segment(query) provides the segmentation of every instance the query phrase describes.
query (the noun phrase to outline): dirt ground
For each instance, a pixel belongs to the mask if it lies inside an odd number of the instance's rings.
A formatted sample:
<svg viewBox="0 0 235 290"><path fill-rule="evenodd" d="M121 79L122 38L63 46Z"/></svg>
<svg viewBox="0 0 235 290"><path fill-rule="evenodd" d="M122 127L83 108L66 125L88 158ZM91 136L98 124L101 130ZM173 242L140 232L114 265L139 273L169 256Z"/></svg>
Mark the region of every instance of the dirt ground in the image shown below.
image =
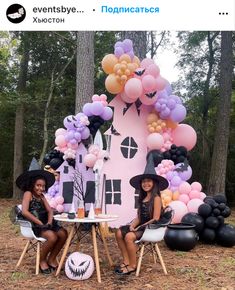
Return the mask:
<svg viewBox="0 0 235 290"><path fill-rule="evenodd" d="M34 273L35 269L35 255L27 255L23 261L18 271L15 271L15 266L26 242L20 234L18 226L11 224L8 216L10 208L17 203L11 200L0 199L0 227L1 231L0 238L0 289L28 289L32 290L41 289L85 289L99 290L144 289L164 290L185 289L189 290L197 289L230 290L235 289L235 247L231 248L224 248L217 245L207 245L200 243L190 252L170 251L162 241L159 246L169 274L165 276L159 263L153 265L153 257L149 254L144 256L139 278L133 275L121 277L113 273L113 270L109 268L101 242L99 242L101 273L102 283L98 284L95 271L90 279L82 281L73 281L68 279L63 271L58 278L52 274L47 276L40 274L37 277ZM113 233L108 239L108 245L113 259L116 264L120 261L120 255L114 237ZM80 251L93 256L93 250L91 244L91 239L89 236L87 241L81 244ZM228 223L235 225L235 211L233 208L233 215L227 219ZM73 253L73 244L69 251Z"/></svg>

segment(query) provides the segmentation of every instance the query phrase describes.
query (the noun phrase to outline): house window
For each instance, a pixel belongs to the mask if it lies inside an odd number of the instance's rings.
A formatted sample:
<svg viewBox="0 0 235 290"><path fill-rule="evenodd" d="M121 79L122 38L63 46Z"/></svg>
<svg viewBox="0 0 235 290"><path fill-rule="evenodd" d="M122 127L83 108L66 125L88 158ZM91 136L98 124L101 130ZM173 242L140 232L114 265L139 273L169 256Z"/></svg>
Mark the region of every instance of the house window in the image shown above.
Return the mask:
<svg viewBox="0 0 235 290"><path fill-rule="evenodd" d="M120 147L122 154L124 158L128 158L130 159L134 157L138 150L138 146L133 137L126 137L122 142Z"/></svg>
<svg viewBox="0 0 235 290"><path fill-rule="evenodd" d="M79 158L79 163L82 163L82 155L80 153Z"/></svg>
<svg viewBox="0 0 235 290"><path fill-rule="evenodd" d="M72 203L73 199L74 189L73 187L74 185L73 181L69 181L67 182L63 182L63 189L62 194L64 199L64 203Z"/></svg>
<svg viewBox="0 0 235 290"><path fill-rule="evenodd" d="M105 200L106 204L116 204L121 205L121 180L113 179L115 180L106 180L106 191Z"/></svg>
<svg viewBox="0 0 235 290"><path fill-rule="evenodd" d="M68 166L64 166L64 174L68 174L69 170L68 171Z"/></svg>

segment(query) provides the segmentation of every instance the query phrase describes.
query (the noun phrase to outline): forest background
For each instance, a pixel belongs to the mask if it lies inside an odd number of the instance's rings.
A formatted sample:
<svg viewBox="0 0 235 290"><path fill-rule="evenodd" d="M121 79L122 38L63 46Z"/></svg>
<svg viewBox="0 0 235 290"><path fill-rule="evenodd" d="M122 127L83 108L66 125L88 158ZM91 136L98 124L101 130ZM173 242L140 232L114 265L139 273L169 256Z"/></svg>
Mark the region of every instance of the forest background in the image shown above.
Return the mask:
<svg viewBox="0 0 235 290"><path fill-rule="evenodd" d="M190 165L193 170L192 180L200 182L203 186L203 192L212 195L218 193L226 194L230 204L235 203L235 92L234 65L235 55L234 44L235 34L231 32L205 31L177 32L177 43L172 41L171 32L164 31L152 32L48 32L2 32L0 34L0 180L0 198L19 198L22 193L18 191L14 184L14 180L22 171L27 169L32 157L36 157L42 165L45 153L54 148L54 134L57 128L63 127L63 119L67 116L81 111L83 105L91 100L91 95L106 93L110 100L114 97L105 90L104 82L106 76L101 67L101 60L107 53L112 53L116 41L128 38L133 40L135 53L141 60L147 56L157 59L159 48L166 48L174 50L178 60L176 65L180 73L176 82L172 83L173 93L181 97L187 109L187 116L184 122L191 125L197 131L197 144L190 154Z"/></svg>

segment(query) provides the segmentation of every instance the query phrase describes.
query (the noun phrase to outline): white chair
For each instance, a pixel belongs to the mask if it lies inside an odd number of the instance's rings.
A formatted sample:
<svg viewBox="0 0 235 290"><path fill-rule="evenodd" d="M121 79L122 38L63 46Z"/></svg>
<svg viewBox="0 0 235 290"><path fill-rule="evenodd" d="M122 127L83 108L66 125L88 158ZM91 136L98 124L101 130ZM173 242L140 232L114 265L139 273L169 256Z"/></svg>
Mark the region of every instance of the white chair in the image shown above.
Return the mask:
<svg viewBox="0 0 235 290"><path fill-rule="evenodd" d="M149 227L145 229L144 233L140 239L136 241L137 244L141 244L140 249L140 253L137 265L136 274L136 276L139 276L142 261L143 257L145 248L148 250L145 253L146 254L151 251L152 251L154 262L156 265L156 253L158 257L165 275L167 275L167 271L160 250L158 246L158 242L162 241L164 238L165 232L167 228L167 226L171 221L173 217L173 210L170 208L166 208L164 214L168 212L169 217L168 221L167 221L160 225L157 225L158 228L153 228L156 226L152 225L149 225Z"/></svg>
<svg viewBox="0 0 235 290"><path fill-rule="evenodd" d="M36 275L40 274L39 273L40 253L40 244L45 242L47 240L41 237L36 237L32 229L32 225L31 222L25 220L17 219L16 223L19 224L21 233L24 238L28 239L28 240L18 261L16 267L16 269L20 266L23 259L26 253L27 253L31 250L37 251L36 252Z"/></svg>

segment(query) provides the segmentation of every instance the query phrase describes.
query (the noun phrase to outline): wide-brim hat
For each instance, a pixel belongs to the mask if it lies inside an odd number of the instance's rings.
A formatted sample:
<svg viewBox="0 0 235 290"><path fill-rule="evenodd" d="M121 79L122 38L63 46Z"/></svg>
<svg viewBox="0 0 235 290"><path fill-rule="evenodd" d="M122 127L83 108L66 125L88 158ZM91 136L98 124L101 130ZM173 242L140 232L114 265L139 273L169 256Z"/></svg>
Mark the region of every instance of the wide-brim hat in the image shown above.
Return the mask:
<svg viewBox="0 0 235 290"><path fill-rule="evenodd" d="M47 184L47 186L48 188L52 186L53 185L55 181L55 175L45 170L42 170L39 165L35 158L33 158L30 165L29 170L22 173L16 180L16 184L21 190L25 190L25 187L28 183L29 179L35 177L39 176L45 179Z"/></svg>
<svg viewBox="0 0 235 290"><path fill-rule="evenodd" d="M141 181L144 179L151 179L155 181L156 181L160 191L162 191L168 188L169 184L166 178L163 177L159 175L157 175L154 166L154 162L151 156L147 161L147 162L144 173L133 177L130 180L130 184L136 189L141 189Z"/></svg>

